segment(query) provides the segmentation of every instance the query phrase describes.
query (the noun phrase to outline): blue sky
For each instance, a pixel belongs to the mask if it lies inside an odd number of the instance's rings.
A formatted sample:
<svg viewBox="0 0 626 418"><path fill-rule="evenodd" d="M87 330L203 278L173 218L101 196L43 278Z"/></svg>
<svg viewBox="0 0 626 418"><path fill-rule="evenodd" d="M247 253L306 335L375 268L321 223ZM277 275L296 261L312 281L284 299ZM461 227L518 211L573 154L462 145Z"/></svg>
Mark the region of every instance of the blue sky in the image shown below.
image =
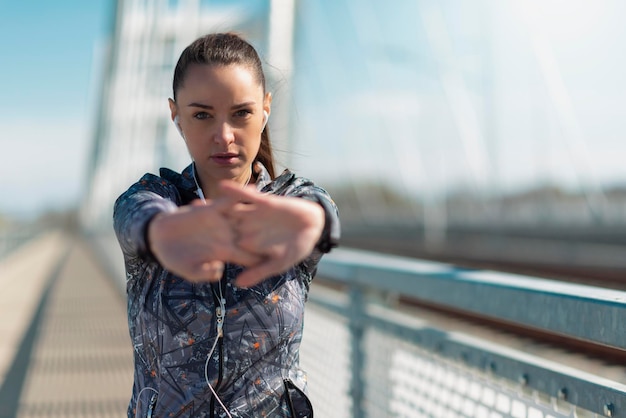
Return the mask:
<svg viewBox="0 0 626 418"><path fill-rule="evenodd" d="M51 208L67 208L78 201L83 186L80 177L85 171L84 162L89 150L89 128L93 118L93 90L98 74L95 68L110 21L113 0L66 0L51 2L40 0L0 0L0 177L0 213L16 216L31 216Z"/></svg>

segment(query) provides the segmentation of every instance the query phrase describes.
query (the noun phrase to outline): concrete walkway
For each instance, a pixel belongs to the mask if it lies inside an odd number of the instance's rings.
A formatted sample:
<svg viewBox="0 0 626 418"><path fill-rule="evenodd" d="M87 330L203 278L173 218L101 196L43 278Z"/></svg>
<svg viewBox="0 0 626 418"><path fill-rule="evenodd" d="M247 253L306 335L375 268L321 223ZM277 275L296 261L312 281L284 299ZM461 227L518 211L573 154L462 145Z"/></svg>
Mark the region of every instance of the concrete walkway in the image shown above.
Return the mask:
<svg viewBox="0 0 626 418"><path fill-rule="evenodd" d="M132 350L127 328L124 296L114 287L83 241L58 233L49 233L35 240L0 262L0 336L0 418L59 417L124 417L132 386Z"/></svg>

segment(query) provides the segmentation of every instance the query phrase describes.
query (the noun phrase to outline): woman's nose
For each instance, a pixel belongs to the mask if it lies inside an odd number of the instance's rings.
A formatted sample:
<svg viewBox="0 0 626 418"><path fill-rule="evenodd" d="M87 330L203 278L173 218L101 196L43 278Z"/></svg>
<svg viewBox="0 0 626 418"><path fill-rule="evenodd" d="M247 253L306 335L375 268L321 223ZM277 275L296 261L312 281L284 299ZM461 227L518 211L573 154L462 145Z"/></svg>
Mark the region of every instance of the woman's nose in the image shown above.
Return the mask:
<svg viewBox="0 0 626 418"><path fill-rule="evenodd" d="M214 138L213 138L216 143L222 143L229 144L233 142L235 138L234 133L233 127L226 121L219 124L218 125L214 134Z"/></svg>

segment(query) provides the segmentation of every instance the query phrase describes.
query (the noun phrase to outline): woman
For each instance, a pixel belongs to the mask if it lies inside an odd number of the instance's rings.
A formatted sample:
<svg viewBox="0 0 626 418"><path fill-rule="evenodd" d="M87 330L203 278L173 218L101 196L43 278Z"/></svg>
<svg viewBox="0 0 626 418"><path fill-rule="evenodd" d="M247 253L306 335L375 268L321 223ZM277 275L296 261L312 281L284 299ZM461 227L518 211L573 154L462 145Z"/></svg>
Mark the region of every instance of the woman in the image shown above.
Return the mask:
<svg viewBox="0 0 626 418"><path fill-rule="evenodd" d="M128 410L128 417L313 417L312 408L304 392L306 379L298 365L305 299L319 259L335 245L340 233L336 207L326 192L306 179L297 177L287 170L275 178L272 153L266 126L271 110L271 95L265 89L265 80L260 59L252 46L235 34L213 34L198 39L184 50L174 71L173 98L169 100L171 116L186 143L193 162L181 174L162 168L159 177L148 173L116 200L114 212L114 227L124 255L127 274L128 316L135 357L135 375L133 393Z"/></svg>

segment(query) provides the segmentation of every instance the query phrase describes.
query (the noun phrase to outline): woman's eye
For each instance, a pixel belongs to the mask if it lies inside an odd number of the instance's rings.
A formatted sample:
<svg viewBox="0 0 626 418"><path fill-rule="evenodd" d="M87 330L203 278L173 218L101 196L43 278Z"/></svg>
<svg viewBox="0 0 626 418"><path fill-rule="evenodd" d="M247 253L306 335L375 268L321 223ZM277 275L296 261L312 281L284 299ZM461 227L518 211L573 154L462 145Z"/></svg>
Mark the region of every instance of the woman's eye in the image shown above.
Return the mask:
<svg viewBox="0 0 626 418"><path fill-rule="evenodd" d="M252 113L250 110L246 109L243 109L236 111L234 115L237 117L246 117Z"/></svg>
<svg viewBox="0 0 626 418"><path fill-rule="evenodd" d="M202 120L207 119L212 116L210 115L206 112L198 112L193 115L195 119Z"/></svg>

